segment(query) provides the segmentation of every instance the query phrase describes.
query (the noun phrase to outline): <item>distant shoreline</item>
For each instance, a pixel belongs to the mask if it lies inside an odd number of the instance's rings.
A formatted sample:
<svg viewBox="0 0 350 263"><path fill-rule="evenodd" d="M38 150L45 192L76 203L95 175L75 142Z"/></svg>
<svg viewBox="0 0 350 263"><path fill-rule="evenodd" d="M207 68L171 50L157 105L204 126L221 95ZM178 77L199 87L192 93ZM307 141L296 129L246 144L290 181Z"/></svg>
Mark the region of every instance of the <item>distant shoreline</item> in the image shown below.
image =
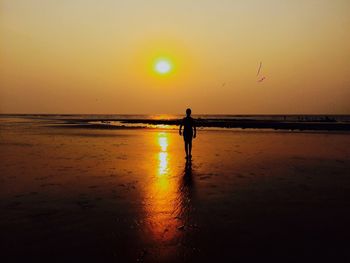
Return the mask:
<svg viewBox="0 0 350 263"><path fill-rule="evenodd" d="M215 128L238 129L265 129L278 130L301 131L350 131L350 115L195 115L197 128ZM172 128L181 124L182 115L86 115L28 115L7 115L1 114L0 118L16 118L31 119L42 122L42 124L47 124L52 127L102 129L130 129L153 128Z"/></svg>
<svg viewBox="0 0 350 263"><path fill-rule="evenodd" d="M196 119L196 124L198 128L225 128L230 129L234 128L247 129L262 129L285 130L298 130L303 131L307 130L314 131L350 131L350 123L326 121L321 122L305 121L292 122L284 121L262 120L243 120L211 119ZM177 126L181 123L181 119L171 120L161 120L139 119L108 119L100 120L87 119L83 120L66 120L67 125L60 125L72 128L84 128L103 129L146 128L152 126L158 126L162 125L171 126ZM113 125L112 122L120 122L120 125ZM130 126L139 124L141 126Z"/></svg>

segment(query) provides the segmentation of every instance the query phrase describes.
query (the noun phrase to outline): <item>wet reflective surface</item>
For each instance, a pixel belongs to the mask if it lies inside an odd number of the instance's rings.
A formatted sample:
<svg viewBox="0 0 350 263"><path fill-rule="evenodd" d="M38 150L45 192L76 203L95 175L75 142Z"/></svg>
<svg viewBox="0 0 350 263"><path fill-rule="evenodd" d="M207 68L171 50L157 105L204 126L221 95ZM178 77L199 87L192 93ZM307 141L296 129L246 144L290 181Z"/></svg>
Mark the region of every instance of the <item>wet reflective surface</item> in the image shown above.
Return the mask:
<svg viewBox="0 0 350 263"><path fill-rule="evenodd" d="M165 132L160 132L155 134L156 136L156 142L159 147L157 154L156 152L157 163L151 171L151 179L149 184L145 189L145 198L146 202L145 209L145 216L149 221L149 228L152 238L157 242L171 242L176 238L178 234L176 230L178 223L176 219L179 215L178 214L179 207L181 207L180 201L181 195L178 190L179 186L179 177L181 176L175 167L174 158L168 148L171 147L169 135Z"/></svg>
<svg viewBox="0 0 350 263"><path fill-rule="evenodd" d="M187 163L184 157L183 141L176 131L162 130L97 130L48 128L39 123L29 123L18 119L13 123L6 119L6 125L0 124L1 131L0 136L0 216L2 259L20 261L40 258L48 262L61 262L66 260L104 262L209 262L233 260L238 262L268 258L277 262L282 258L287 262L318 259L341 260L347 257L346 237L350 234L349 226L350 182L348 174L350 167L350 138L347 134L208 131L200 131L193 144L193 160Z"/></svg>

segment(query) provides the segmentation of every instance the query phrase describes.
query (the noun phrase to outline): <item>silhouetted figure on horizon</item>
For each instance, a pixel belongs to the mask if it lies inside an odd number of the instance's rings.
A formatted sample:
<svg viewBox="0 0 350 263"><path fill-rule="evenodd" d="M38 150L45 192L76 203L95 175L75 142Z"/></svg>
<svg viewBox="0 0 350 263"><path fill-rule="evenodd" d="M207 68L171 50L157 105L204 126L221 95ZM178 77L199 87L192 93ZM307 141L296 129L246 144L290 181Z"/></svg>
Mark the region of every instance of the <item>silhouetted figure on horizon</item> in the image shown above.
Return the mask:
<svg viewBox="0 0 350 263"><path fill-rule="evenodd" d="M196 138L196 128L194 119L191 116L191 109L188 108L186 111L186 115L188 115L184 118L183 119L179 129L179 134L182 135L183 135L185 145L186 159L191 159L192 155L191 156L192 146L192 139L195 138ZM182 131L182 127L184 127L183 132Z"/></svg>

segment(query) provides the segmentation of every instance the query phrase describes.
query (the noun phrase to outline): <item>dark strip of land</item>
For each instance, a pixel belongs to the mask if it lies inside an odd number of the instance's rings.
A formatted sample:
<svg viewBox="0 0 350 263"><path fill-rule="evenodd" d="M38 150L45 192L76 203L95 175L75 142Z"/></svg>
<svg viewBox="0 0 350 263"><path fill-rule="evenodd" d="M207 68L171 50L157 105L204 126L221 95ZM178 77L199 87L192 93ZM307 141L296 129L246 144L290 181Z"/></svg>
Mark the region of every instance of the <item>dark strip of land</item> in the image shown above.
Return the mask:
<svg viewBox="0 0 350 263"><path fill-rule="evenodd" d="M305 131L303 130L326 131L350 131L350 122L322 121L297 121L293 122L289 121L265 120L237 119L196 119L196 127L225 128L259 129L291 130L298 130ZM94 119L85 119L81 120L71 119L66 119L65 122L71 124L69 127L76 128L80 127L83 128L117 129L122 127L127 128L132 128L127 126L127 124L140 124L140 127L132 127L135 128L143 128L143 125L180 125L181 121L180 119L173 119L169 120L165 119L156 120L152 119L102 119L98 120ZM112 121L118 121L124 125L117 126L111 124ZM100 120L101 124L91 123L88 122L95 122Z"/></svg>
<svg viewBox="0 0 350 263"><path fill-rule="evenodd" d="M330 122L288 122L268 120L229 120L207 119L197 119L196 122L197 127L213 127L226 128L259 129L270 129L293 130L332 130L345 131L350 130L350 123ZM180 125L181 120L122 120L121 123L136 123L156 125Z"/></svg>

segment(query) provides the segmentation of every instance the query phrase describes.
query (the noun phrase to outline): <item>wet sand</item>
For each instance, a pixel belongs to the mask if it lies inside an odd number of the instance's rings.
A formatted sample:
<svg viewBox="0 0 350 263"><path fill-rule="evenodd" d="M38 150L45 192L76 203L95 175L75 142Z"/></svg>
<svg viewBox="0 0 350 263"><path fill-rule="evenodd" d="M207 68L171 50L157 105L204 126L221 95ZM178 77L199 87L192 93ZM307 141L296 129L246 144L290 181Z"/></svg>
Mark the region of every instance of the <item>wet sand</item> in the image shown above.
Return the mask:
<svg viewBox="0 0 350 263"><path fill-rule="evenodd" d="M19 119L2 119L0 123L0 196L1 262L225 262L348 262L350 258L348 243L350 232L350 133L253 131L228 130L224 131L200 130L194 142L192 163L185 163L182 138L173 130L147 129L67 129L56 127L45 127L41 122Z"/></svg>

